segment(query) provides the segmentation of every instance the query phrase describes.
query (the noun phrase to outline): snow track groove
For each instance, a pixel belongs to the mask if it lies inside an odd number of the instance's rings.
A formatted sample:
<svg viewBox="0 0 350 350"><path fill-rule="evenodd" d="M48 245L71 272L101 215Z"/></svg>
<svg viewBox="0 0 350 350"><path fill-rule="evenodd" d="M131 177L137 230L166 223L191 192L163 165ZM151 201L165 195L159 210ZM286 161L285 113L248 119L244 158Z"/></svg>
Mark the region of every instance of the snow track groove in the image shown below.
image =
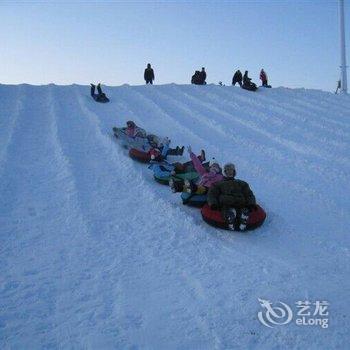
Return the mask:
<svg viewBox="0 0 350 350"><path fill-rule="evenodd" d="M329 166L322 168L320 164L314 163L297 156L291 152L287 153L271 144L271 146L262 140L255 140L254 135L247 137L249 135L245 130L226 127L227 133L223 134L228 138L234 141L238 154L245 154L245 157L251 159L257 159L256 154L257 152L266 154L266 157L275 157L274 163L282 163L278 169L284 170L278 176L279 181L285 178L285 167L288 163L288 169L292 170L297 179L299 176L308 177L308 187L301 188L298 183L296 190L300 190L310 193L313 197L315 193L311 186L314 182L316 189L320 181L326 182L329 191L329 185L333 183L333 187L338 188L340 178L346 184L348 178L344 171L334 170ZM210 120L211 112L211 107L207 102L207 109L201 107L206 103L199 99L192 96L185 95L180 99L184 102L177 101L178 106L183 106L186 100L189 106L197 106L201 109L198 118L204 120L204 116L209 116L205 119L209 127L213 124ZM222 123L228 126L236 117L232 118L232 113L226 112L224 113L215 108L215 121L220 120L219 115L223 114ZM264 172L271 180L276 174L271 174L269 169L264 169ZM329 203L331 198L322 199L322 195L319 200ZM253 153L250 156L246 147L250 147ZM222 130L217 128L215 124L212 129L218 129L221 134ZM186 113L191 114L191 110L187 107ZM309 168L310 172L305 172L305 167ZM340 194L334 196L338 199ZM222 134L216 137L222 138ZM236 150L232 150L234 155ZM179 114L182 112L179 108ZM336 159L335 155L332 159ZM317 175L319 177L316 182ZM238 112L234 111L235 115ZM175 102L176 96L173 100Z"/></svg>

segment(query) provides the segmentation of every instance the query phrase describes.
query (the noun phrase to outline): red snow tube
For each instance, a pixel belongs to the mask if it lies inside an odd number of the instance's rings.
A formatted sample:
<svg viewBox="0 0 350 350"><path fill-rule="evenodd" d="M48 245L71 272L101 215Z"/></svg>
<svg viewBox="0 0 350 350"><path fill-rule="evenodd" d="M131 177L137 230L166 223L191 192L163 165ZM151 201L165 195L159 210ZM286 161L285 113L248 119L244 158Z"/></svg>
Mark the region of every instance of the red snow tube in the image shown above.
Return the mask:
<svg viewBox="0 0 350 350"><path fill-rule="evenodd" d="M204 221L210 225L224 229L228 229L228 225L224 220L220 211L210 209L209 205L205 204L201 209L201 213ZM266 218L266 214L264 210L257 204L257 210L251 212L248 219L247 226L247 230L252 230L262 225Z"/></svg>
<svg viewBox="0 0 350 350"><path fill-rule="evenodd" d="M149 152L145 152L134 148L131 148L129 151L129 156L133 159L140 162L145 163L149 163L151 159L151 156Z"/></svg>

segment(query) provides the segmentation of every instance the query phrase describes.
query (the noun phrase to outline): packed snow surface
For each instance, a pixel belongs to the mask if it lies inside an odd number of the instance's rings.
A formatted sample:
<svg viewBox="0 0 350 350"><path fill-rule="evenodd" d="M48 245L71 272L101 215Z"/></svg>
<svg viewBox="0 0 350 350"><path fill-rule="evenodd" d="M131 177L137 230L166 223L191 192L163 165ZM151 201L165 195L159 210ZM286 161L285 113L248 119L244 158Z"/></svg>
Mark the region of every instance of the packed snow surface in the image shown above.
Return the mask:
<svg viewBox="0 0 350 350"><path fill-rule="evenodd" d="M60 86L0 85L0 349L237 349L271 349L284 348L345 349L349 344L350 282L350 207L349 194L350 172L350 98L320 91L299 89L260 89L255 93L232 87L175 85L135 86L106 87L105 91L112 102L100 105L91 99L88 86ZM170 137L173 145L190 145L197 152L204 148L209 159L213 157L222 164L229 161L235 163L239 178L248 182L268 216L263 227L248 233L230 232L216 229L203 222L199 210L183 206L178 195L170 193L169 188L156 183L146 166L133 161L112 135L112 127L124 125L130 119L150 132ZM289 324L267 327L258 321L258 312L263 310L258 298L271 301L276 307L281 300L296 312L296 301L329 301L329 327Z"/></svg>

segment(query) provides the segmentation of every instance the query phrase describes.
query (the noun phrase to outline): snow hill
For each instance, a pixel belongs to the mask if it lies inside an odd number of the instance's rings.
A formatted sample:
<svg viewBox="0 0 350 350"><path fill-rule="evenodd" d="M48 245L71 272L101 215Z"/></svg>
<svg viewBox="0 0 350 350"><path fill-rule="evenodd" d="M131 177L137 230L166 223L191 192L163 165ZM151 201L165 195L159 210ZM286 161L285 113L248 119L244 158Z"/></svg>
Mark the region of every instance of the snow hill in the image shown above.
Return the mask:
<svg viewBox="0 0 350 350"><path fill-rule="evenodd" d="M237 87L176 85L136 86L105 87L106 93L111 99L110 104L99 104L90 99L88 86L60 86L0 85L0 349L185 349L344 349L349 345L350 245L349 233L350 221L349 181L350 167L350 97L313 90L278 88L248 92ZM248 233L235 233L212 228L202 221L199 209L182 206L178 195L171 194L168 187L156 183L146 166L132 161L112 136L111 127L123 125L130 118L150 132L170 137L173 145L191 145L195 152L205 147L208 158L214 157L222 163L232 161L237 165L238 177L249 182L259 202L267 210L268 217L263 227ZM294 322L269 328L258 322L258 311L264 311L257 298L288 304L296 312L296 301L329 301L329 327L298 325Z"/></svg>

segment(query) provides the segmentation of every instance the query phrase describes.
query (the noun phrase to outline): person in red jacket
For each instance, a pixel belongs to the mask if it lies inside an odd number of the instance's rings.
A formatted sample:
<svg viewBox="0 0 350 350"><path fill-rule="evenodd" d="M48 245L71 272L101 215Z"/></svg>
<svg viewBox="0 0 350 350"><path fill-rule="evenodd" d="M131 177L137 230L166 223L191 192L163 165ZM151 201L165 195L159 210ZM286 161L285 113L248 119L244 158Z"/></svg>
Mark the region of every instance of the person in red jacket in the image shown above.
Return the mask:
<svg viewBox="0 0 350 350"><path fill-rule="evenodd" d="M260 74L260 79L262 82L262 86L263 86L267 87L268 85L268 80L266 72L265 73L264 69L261 69Z"/></svg>

